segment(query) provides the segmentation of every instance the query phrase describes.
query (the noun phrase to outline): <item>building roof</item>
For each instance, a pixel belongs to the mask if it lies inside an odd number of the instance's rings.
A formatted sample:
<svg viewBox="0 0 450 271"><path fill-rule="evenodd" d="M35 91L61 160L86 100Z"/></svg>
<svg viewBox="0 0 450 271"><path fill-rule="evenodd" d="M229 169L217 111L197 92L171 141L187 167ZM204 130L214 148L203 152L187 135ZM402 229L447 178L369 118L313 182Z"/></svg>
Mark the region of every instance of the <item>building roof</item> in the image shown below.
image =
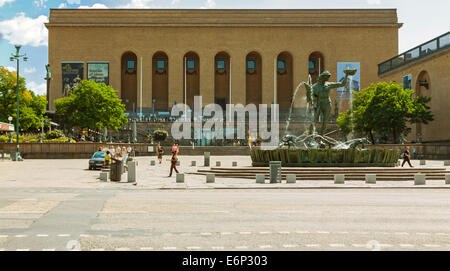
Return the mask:
<svg viewBox="0 0 450 271"><path fill-rule="evenodd" d="M347 27L351 26L364 27L401 27L402 24L398 23L397 9L50 9L50 18L47 27L94 26L114 26L118 27L137 26L169 26L173 27L194 26L238 27L243 26L281 26L285 27L326 26Z"/></svg>

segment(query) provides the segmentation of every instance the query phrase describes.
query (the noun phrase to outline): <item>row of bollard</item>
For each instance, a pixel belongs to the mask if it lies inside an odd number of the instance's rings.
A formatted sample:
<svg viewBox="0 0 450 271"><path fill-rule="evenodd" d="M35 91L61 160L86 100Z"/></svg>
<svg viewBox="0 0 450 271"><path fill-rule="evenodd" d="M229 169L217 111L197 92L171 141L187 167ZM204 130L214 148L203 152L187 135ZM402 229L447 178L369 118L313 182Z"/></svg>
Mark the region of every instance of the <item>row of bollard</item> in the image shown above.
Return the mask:
<svg viewBox="0 0 450 271"><path fill-rule="evenodd" d="M125 161L127 164L127 182L130 183L135 183L137 179L137 172L136 168L138 164L137 161L130 159L125 160L127 161L119 160L114 161L112 165L111 165L107 168L103 168L100 174L99 180L104 181L108 181L108 179L113 182L120 182L122 176L125 172Z"/></svg>

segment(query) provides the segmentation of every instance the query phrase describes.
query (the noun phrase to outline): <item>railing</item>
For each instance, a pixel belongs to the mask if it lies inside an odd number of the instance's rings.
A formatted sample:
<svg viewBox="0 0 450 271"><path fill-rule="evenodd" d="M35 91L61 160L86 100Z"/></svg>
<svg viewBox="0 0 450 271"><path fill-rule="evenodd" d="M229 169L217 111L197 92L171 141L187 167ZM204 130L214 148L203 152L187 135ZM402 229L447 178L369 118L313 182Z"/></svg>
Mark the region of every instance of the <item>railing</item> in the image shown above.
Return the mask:
<svg viewBox="0 0 450 271"><path fill-rule="evenodd" d="M378 65L378 74L380 75L404 65L410 62L424 57L442 50L450 45L450 31L444 34L425 43L405 52Z"/></svg>

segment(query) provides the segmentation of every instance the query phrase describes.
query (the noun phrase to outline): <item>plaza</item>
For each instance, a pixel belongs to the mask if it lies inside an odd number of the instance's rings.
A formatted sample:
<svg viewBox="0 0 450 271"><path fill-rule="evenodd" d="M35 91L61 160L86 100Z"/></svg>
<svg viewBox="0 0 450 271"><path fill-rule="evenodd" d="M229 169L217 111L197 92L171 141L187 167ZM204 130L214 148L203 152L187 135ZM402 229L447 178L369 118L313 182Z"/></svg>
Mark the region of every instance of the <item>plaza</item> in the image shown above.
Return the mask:
<svg viewBox="0 0 450 271"><path fill-rule="evenodd" d="M380 181L375 184L367 184L363 181L350 181L337 185L330 180L298 180L295 184L277 183L256 184L254 179L224 178L216 177L215 183L206 183L204 175L191 174L209 167L203 167L203 156L180 156L180 171L185 174L185 183L176 183L175 177L168 178L169 162L164 160L162 165L151 166L152 157L137 157L137 186L126 182L126 173L122 177L122 183L103 182L98 179L100 171L87 171L87 160L26 160L20 163L7 161L0 162L0 169L3 173L0 182L0 250L80 250L84 251L107 250L201 251L210 250L390 250L450 250L450 233L447 222L450 218L448 192L449 186L442 180L427 180L426 185L416 186L413 181ZM249 156L211 156L211 166L220 160L222 168L230 168L235 160L240 168L248 168L252 164ZM420 166L418 159L413 161L413 166L421 168L443 168L450 170L442 161L427 161L426 166ZM196 161L196 167L191 166L191 161Z"/></svg>

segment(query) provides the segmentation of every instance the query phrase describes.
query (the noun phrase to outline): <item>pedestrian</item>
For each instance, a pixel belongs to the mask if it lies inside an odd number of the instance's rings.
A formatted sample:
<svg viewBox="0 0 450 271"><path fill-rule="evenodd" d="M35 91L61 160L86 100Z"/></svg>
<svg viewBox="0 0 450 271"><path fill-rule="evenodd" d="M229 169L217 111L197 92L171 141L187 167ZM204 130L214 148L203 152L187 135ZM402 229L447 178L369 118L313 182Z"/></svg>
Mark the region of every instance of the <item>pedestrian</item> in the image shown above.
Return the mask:
<svg viewBox="0 0 450 271"><path fill-rule="evenodd" d="M176 173L179 173L176 167L176 165L178 160L177 156L177 152L175 151L173 151L172 154L172 158L170 159L171 163L171 165L169 177L173 176L172 175L173 170L175 170Z"/></svg>
<svg viewBox="0 0 450 271"><path fill-rule="evenodd" d="M410 156L409 147L407 146L404 151L403 154L403 159L404 159L402 164L402 168L407 161L409 165L411 167L414 167L411 164L410 160Z"/></svg>
<svg viewBox="0 0 450 271"><path fill-rule="evenodd" d="M164 152L163 148L159 145L158 146L158 151L157 149L158 155L159 164L163 163L162 162L162 160Z"/></svg>
<svg viewBox="0 0 450 271"><path fill-rule="evenodd" d="M176 152L178 155L178 144L176 143L174 143L172 147L172 152Z"/></svg>
<svg viewBox="0 0 450 271"><path fill-rule="evenodd" d="M104 166L109 166L111 162L111 153L108 151L106 151L106 154L104 162Z"/></svg>

